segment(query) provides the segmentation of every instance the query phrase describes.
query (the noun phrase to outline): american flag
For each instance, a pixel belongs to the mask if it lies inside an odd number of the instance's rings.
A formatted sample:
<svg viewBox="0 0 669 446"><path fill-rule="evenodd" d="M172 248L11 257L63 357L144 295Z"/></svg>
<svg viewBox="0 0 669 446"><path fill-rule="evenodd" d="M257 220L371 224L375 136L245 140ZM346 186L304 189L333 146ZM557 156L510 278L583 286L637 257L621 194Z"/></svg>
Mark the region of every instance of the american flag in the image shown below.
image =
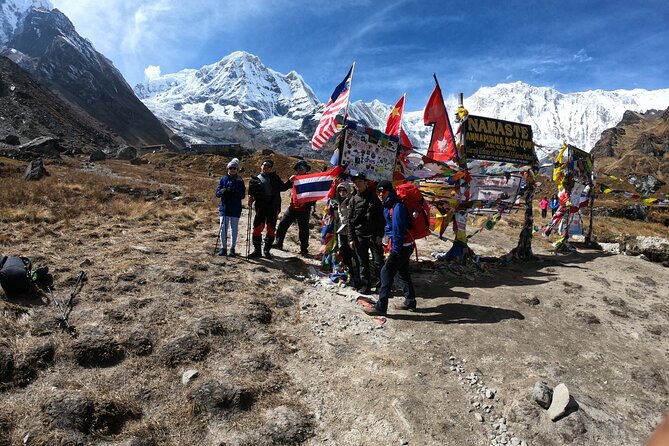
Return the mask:
<svg viewBox="0 0 669 446"><path fill-rule="evenodd" d="M336 87L327 104L320 119L319 124L313 137L311 142L313 150L320 150L325 143L336 133L337 129L335 118L338 112L348 104L352 75L354 66L352 65L344 80Z"/></svg>

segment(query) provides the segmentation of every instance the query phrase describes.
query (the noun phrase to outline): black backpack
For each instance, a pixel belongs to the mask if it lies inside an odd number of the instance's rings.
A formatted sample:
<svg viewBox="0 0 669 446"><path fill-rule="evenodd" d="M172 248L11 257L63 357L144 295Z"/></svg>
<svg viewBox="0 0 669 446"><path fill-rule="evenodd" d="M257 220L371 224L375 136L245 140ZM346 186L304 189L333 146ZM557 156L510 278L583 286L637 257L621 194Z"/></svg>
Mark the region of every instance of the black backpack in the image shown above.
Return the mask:
<svg viewBox="0 0 669 446"><path fill-rule="evenodd" d="M31 271L32 265L30 259L23 257L12 257L2 256L0 259L0 285L8 297L28 294L30 290L31 278Z"/></svg>

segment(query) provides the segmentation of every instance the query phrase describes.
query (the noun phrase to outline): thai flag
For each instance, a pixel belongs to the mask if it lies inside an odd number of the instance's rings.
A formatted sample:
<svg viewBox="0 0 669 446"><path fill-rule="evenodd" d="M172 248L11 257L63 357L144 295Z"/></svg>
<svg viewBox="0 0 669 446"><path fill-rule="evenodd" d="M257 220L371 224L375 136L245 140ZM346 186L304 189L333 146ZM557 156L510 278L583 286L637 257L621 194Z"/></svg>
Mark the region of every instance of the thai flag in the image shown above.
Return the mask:
<svg viewBox="0 0 669 446"><path fill-rule="evenodd" d="M296 176L293 178L292 199L293 203L300 205L325 199L329 197L334 187L334 181L343 171L342 166L338 166L329 171L315 173Z"/></svg>

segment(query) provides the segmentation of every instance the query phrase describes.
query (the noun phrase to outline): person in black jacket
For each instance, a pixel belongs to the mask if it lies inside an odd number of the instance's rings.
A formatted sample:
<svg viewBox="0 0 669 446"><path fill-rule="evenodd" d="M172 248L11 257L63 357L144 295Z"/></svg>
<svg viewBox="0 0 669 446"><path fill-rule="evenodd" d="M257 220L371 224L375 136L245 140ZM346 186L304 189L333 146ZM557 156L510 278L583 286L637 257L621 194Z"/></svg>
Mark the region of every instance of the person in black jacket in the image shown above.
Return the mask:
<svg viewBox="0 0 669 446"><path fill-rule="evenodd" d="M350 199L348 213L348 236L349 246L355 253L359 267L359 275L353 279L353 286L359 289L361 294L370 294L372 286L376 286L378 292L379 278L379 273L383 265L383 253L382 240L385 224L382 205L379 199L368 186L366 177L362 174L353 175L353 181L358 193ZM370 264L370 251L374 270L373 279Z"/></svg>
<svg viewBox="0 0 669 446"><path fill-rule="evenodd" d="M267 259L272 258L270 251L276 235L275 231L277 220L281 207L281 198L280 193L290 188L290 182L284 183L278 175L273 170L274 162L270 159L262 160L261 167L261 173L255 177L251 177L249 185L249 207L255 203L255 210L256 214L253 220L253 238L252 238L254 250L249 256L251 258L261 257L262 237L262 233L266 228L266 233L264 243L264 254Z"/></svg>

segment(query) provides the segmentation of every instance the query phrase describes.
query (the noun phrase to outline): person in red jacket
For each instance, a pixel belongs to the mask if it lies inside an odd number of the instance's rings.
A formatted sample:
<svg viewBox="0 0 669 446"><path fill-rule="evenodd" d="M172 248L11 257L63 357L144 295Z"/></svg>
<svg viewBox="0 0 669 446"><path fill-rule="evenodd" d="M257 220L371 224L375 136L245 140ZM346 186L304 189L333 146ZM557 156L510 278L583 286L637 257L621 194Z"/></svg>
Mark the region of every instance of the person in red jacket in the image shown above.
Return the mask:
<svg viewBox="0 0 669 446"><path fill-rule="evenodd" d="M549 206L549 202L546 196L544 196L540 202L541 214L542 218L546 218L547 215L547 211Z"/></svg>
<svg viewBox="0 0 669 446"><path fill-rule="evenodd" d="M298 225L298 234L300 245L300 254L303 256L308 256L309 234L309 217L315 203L297 204L292 198L288 208L284 213L277 227L275 249L283 250L283 244L288 228L296 221ZM297 175L303 175L307 173L311 170L311 166L304 160L300 160L293 166L296 174L292 176L287 183L291 188L293 184L292 179Z"/></svg>

